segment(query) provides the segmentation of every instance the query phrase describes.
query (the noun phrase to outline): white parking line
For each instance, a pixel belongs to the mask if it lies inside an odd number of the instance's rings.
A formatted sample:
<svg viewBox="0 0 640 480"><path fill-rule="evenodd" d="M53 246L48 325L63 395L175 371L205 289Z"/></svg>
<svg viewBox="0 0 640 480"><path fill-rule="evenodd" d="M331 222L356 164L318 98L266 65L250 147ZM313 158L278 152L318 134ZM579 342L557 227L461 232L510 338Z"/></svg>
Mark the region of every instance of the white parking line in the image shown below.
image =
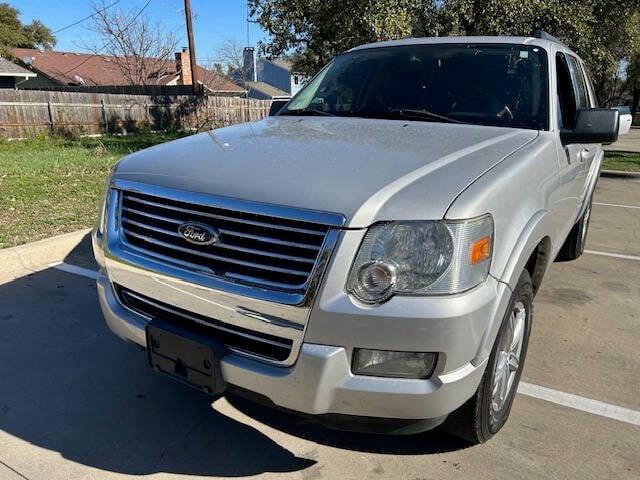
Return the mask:
<svg viewBox="0 0 640 480"><path fill-rule="evenodd" d="M589 413L617 420L634 425L640 426L640 411L637 411L576 395L524 382L520 382L518 389L518 393L535 398Z"/></svg>
<svg viewBox="0 0 640 480"><path fill-rule="evenodd" d="M597 202L593 202L594 206L595 205L605 206L622 208L635 209L640 209L640 206L636 206L617 204L605 203Z"/></svg>
<svg viewBox="0 0 640 480"><path fill-rule="evenodd" d="M567 407L597 415L617 420L634 425L640 426L640 411L637 411L576 395L528 383L524 382L520 382L518 389L518 393ZM97 272L93 270L64 263L65 262L57 262L49 265L51 267L69 273L94 279L97 279ZM640 257L636 257L639 261Z"/></svg>
<svg viewBox="0 0 640 480"><path fill-rule="evenodd" d="M69 273L93 279L97 279L98 272L93 270L61 262L50 263L49 266L50 267Z"/></svg>
<svg viewBox="0 0 640 480"><path fill-rule="evenodd" d="M637 256L622 254L615 253L605 252L590 250L584 250L584 253L602 256L630 260L640 261L640 256Z"/></svg>

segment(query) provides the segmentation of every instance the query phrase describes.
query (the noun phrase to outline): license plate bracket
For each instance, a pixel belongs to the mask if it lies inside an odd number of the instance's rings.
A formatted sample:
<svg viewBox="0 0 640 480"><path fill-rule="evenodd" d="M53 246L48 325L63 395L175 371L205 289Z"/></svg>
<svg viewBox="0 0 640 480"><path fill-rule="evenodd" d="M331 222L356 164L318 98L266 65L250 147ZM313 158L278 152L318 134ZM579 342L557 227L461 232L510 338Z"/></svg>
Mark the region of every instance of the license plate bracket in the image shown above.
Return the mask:
<svg viewBox="0 0 640 480"><path fill-rule="evenodd" d="M154 319L146 325L146 332L148 359L150 364L153 369L206 393L213 395L221 394L226 387L221 371L220 360L224 354L225 348L222 342L210 336L188 328L158 319Z"/></svg>

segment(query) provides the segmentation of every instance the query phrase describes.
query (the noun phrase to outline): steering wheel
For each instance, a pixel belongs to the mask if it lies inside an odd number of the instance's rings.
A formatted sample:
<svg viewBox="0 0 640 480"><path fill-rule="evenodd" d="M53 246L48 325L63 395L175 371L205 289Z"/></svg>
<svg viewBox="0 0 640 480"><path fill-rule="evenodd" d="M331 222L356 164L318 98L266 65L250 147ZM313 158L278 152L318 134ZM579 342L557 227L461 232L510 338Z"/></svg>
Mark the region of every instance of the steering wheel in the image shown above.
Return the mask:
<svg viewBox="0 0 640 480"><path fill-rule="evenodd" d="M478 118L483 117L496 117L501 123L508 124L513 120L514 116L510 108L502 101L499 98L485 95L476 94L467 96L460 101L454 103L451 109L451 113L458 117Z"/></svg>

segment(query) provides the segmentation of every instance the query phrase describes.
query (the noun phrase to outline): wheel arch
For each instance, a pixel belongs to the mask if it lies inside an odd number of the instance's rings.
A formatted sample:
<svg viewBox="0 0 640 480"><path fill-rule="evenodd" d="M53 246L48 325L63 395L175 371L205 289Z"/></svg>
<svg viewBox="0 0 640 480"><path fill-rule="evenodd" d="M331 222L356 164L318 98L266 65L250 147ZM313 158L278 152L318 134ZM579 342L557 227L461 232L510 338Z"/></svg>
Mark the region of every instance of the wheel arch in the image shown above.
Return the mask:
<svg viewBox="0 0 640 480"><path fill-rule="evenodd" d="M531 278L534 294L535 295L538 291L547 268L551 261L551 240L550 236L544 236L536 246L530 255L525 265L525 268L528 272Z"/></svg>
<svg viewBox="0 0 640 480"><path fill-rule="evenodd" d="M509 304L511 296L517 285L522 272L526 270L531 277L535 295L539 288L547 268L552 261L554 250L554 246L551 235L553 225L550 212L541 209L531 218L515 243L503 272L498 278L498 291L499 301L492 321L486 331L480 343L480 347L472 363L477 365L486 360L490 353L498 333L502 321Z"/></svg>
<svg viewBox="0 0 640 480"><path fill-rule="evenodd" d="M531 276L535 293L539 289L548 265L552 262L554 254L554 244L552 240L553 224L550 212L546 210L539 210L528 222L515 243L505 267L498 280L509 285L510 289L514 289L523 270L527 270Z"/></svg>

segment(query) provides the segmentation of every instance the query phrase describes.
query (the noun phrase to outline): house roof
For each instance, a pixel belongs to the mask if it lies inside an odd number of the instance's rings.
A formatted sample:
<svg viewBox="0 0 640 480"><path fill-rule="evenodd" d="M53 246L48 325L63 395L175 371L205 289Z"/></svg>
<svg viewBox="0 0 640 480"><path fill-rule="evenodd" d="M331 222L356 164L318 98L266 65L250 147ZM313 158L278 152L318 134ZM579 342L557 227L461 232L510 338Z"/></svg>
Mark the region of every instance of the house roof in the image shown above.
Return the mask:
<svg viewBox="0 0 640 480"><path fill-rule="evenodd" d="M14 48L10 51L19 59L28 64L34 69L60 84L105 85L130 85L131 81L122 73L115 62L116 57L105 55L97 55L82 53L51 51L43 51L36 49ZM246 91L232 82L198 65L197 67L198 77L209 89L218 92L242 93ZM152 58L148 58L143 60L150 65L149 70L153 72L150 83L161 84L167 84L179 74L176 68L176 63L172 59L165 62Z"/></svg>
<svg viewBox="0 0 640 480"><path fill-rule="evenodd" d="M7 77L33 77L37 75L14 63L9 60L0 57L0 76Z"/></svg>
<svg viewBox="0 0 640 480"><path fill-rule="evenodd" d="M276 59L267 60L274 64L288 71L292 71L293 63L292 61L286 59L274 58Z"/></svg>
<svg viewBox="0 0 640 480"><path fill-rule="evenodd" d="M291 96L289 93L279 89L271 85L264 82L246 82L245 85L248 90L256 90L271 98L276 98L283 97L290 98Z"/></svg>
<svg viewBox="0 0 640 480"><path fill-rule="evenodd" d="M220 93L246 93L245 89L230 81L223 77L203 68L198 67L198 72L199 70L198 84L204 85L209 91ZM176 85L179 78L179 73L174 73L160 78L156 83L160 85Z"/></svg>

